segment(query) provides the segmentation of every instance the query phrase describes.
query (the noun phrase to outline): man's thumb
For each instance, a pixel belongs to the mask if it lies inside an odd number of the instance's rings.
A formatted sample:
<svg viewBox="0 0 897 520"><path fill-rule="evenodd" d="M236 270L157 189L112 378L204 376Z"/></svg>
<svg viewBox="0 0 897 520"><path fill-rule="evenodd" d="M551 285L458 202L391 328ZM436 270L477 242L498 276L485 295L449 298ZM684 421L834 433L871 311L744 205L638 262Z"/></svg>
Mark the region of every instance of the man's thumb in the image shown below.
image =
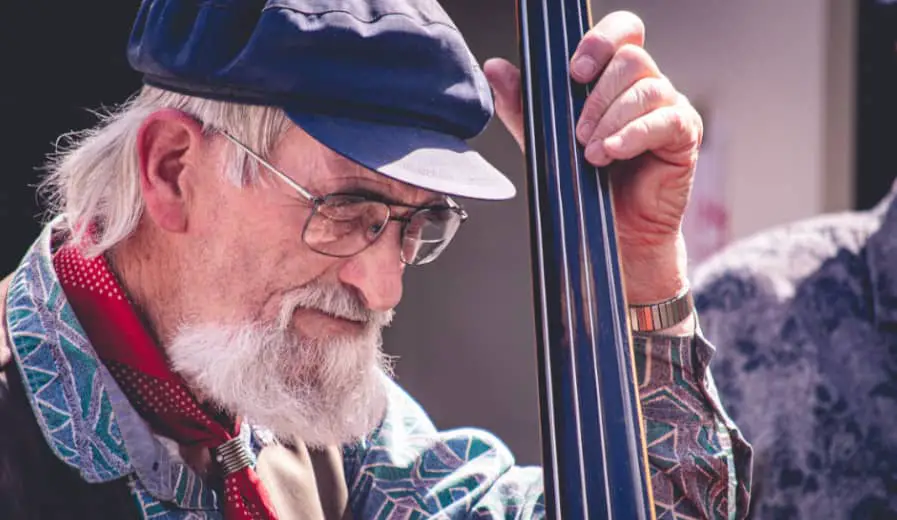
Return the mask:
<svg viewBox="0 0 897 520"><path fill-rule="evenodd" d="M495 98L495 108L497 115L517 142L523 151L523 135L524 129L520 77L520 72L512 63L500 58L493 58L484 63L484 72L493 90Z"/></svg>

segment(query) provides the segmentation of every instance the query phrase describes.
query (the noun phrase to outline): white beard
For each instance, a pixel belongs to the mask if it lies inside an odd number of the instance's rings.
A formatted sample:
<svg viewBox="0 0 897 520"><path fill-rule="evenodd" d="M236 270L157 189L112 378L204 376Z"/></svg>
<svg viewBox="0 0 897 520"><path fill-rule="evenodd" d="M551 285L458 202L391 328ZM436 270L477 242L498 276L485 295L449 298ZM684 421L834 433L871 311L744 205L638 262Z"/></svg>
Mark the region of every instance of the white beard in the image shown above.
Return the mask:
<svg viewBox="0 0 897 520"><path fill-rule="evenodd" d="M352 442L370 433L382 421L387 401L386 374L392 373L389 359L381 351L381 329L390 323L393 313L368 311L353 293L341 286L312 283L285 296L277 324L189 324L180 328L167 349L172 366L198 394L229 413L241 416L255 424L270 429L278 438L289 439L297 437L312 447ZM317 340L299 336L288 327L297 308L315 309L332 315L367 322L361 335Z"/></svg>

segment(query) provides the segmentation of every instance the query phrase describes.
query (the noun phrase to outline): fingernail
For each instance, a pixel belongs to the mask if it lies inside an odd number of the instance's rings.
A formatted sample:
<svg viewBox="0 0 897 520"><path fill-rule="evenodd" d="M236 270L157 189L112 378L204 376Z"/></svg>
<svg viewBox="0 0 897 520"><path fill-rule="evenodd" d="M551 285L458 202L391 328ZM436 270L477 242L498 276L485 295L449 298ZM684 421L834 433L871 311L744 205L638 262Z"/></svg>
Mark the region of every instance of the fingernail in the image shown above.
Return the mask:
<svg viewBox="0 0 897 520"><path fill-rule="evenodd" d="M597 72L597 63L591 58L587 56L582 56L573 61L573 73L582 80L591 80Z"/></svg>
<svg viewBox="0 0 897 520"><path fill-rule="evenodd" d="M611 136L605 139L603 143L606 150L617 151L621 149L623 145L623 141L621 137L614 135L616 136Z"/></svg>
<svg viewBox="0 0 897 520"><path fill-rule="evenodd" d="M591 135L594 128L594 124L590 121L584 121L580 123L577 134L579 140L584 143Z"/></svg>

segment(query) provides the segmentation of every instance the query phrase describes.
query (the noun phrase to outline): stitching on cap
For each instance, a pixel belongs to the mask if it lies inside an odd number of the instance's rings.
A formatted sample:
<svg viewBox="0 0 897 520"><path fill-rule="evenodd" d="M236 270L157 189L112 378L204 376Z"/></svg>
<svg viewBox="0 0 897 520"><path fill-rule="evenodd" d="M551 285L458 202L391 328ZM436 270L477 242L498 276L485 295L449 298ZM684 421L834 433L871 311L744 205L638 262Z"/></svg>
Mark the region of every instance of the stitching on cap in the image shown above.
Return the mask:
<svg viewBox="0 0 897 520"><path fill-rule="evenodd" d="M419 20L405 13L385 13L377 17L370 19L362 19L350 11L337 9L317 12L309 12L300 10L293 7L276 3L272 3L264 8L263 11L275 9L283 9L309 17L312 16L322 16L332 14L345 14L360 22L370 24L375 23L389 16L399 16L407 18L416 22L423 22L422 26L440 25L460 33L457 27L440 21L427 19Z"/></svg>

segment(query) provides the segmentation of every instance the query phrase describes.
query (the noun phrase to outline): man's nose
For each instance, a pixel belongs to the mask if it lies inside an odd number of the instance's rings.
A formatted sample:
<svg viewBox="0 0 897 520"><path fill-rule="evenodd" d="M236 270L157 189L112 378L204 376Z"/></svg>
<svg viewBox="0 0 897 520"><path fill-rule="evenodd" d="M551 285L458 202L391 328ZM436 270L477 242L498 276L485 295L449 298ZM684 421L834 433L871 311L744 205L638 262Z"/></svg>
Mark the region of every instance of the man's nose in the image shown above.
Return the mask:
<svg viewBox="0 0 897 520"><path fill-rule="evenodd" d="M363 299L366 306L372 311L386 311L395 308L401 299L403 288L402 281L405 265L401 260L400 245L400 226L390 226L375 243L360 253L348 259L340 269L338 276L341 282L355 288Z"/></svg>

